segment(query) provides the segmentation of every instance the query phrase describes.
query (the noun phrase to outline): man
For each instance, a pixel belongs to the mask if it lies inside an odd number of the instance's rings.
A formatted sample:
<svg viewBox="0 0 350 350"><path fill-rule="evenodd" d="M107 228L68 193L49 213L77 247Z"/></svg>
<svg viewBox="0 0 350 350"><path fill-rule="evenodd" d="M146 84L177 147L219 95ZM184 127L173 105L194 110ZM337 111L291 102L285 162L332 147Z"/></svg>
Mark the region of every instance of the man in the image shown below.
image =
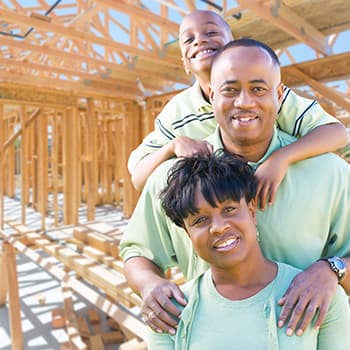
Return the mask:
<svg viewBox="0 0 350 350"><path fill-rule="evenodd" d="M214 12L197 10L184 17L179 30L179 44L186 73L192 73L196 79L194 85L173 97L156 118L154 131L150 133L130 156L128 165L135 188L142 189L147 178L158 165L169 158L176 157L190 156L194 154L210 154L212 150L211 144L202 140L213 133L217 125L209 98L210 71L213 58L218 50L232 39L231 29L224 19ZM285 88L283 101L277 117L277 123L280 129L299 138L297 142L292 143L272 154L256 172L259 181L258 192L260 199L260 208L264 209L267 203L272 204L278 187L284 176L289 164L313 156L334 150L345 145L349 142L349 136L344 126L331 116L324 112L317 102L300 97L289 89Z"/></svg>
<svg viewBox="0 0 350 350"><path fill-rule="evenodd" d="M350 259L332 258L326 261L317 261L331 256L350 257L350 225L348 204L350 200L350 166L335 155L328 154L295 163L289 166L285 177L279 188L275 203L264 211L257 211L257 217L261 246L266 257L306 270L296 277L280 302L284 305L278 322L279 326L287 325L287 334L292 335L294 330L301 335L318 309L319 315L315 324L317 328L322 324L331 299L339 282L350 294L350 274L346 272L350 265ZM213 145L214 151L222 148L245 158L255 170L273 153L296 140L273 126L283 98L283 90L278 59L273 50L261 43L246 38L229 43L216 57L212 65L210 98L219 127L207 141ZM207 266L194 252L190 243L182 229L171 223L160 206L158 195L166 184L167 172L175 160L171 160L158 167L147 182L121 243L121 254L125 261L125 270L130 286L141 294L144 300L143 313L149 316L148 324L155 330L166 330L171 333L175 333L176 321L165 310L177 317L180 313L172 302L172 298L182 305L186 303L178 287L163 278L163 272L171 266L179 265L186 278L190 279L200 274Z"/></svg>

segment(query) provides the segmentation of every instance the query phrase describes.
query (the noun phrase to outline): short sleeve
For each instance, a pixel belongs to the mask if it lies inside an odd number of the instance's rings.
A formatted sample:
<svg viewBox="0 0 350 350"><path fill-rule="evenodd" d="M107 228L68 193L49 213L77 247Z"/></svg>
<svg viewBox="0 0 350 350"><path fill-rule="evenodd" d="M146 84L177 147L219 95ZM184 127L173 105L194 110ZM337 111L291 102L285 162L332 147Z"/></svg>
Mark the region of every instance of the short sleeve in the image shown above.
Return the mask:
<svg viewBox="0 0 350 350"><path fill-rule="evenodd" d="M328 350L332 349L343 350L350 349L350 314L349 301L343 289L339 286L328 311L326 318L323 324L320 329L318 337L318 350Z"/></svg>
<svg viewBox="0 0 350 350"><path fill-rule="evenodd" d="M299 138L305 135L317 127L322 125L334 123L340 123L337 119L326 112L323 109L316 100L307 99L296 94L291 89L286 87L284 91L283 100L276 121L279 128L291 135Z"/></svg>

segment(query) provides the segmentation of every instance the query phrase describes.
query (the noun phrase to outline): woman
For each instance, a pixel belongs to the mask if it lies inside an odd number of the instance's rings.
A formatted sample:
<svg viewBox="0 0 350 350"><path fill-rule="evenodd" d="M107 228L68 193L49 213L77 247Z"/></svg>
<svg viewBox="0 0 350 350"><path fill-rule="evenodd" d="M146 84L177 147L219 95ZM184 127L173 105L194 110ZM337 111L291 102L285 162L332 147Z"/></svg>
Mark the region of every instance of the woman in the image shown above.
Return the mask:
<svg viewBox="0 0 350 350"><path fill-rule="evenodd" d="M257 182L252 170L242 159L231 154L222 153L211 156L198 156L180 159L169 172L168 184L161 194L162 205L167 215L179 226L186 230L199 257L209 263L210 269L199 277L185 284L182 288L188 302L182 313L176 334L172 335L150 331L149 349L188 349L192 350L215 349L238 349L255 350L259 349L308 350L350 349L350 313L347 298L340 286L328 312L325 322L320 329L310 326L302 336L288 336L285 330L277 327L277 316L280 311L278 303L294 276L301 271L288 265L271 261L264 257L259 246L259 236L256 229L255 202Z"/></svg>

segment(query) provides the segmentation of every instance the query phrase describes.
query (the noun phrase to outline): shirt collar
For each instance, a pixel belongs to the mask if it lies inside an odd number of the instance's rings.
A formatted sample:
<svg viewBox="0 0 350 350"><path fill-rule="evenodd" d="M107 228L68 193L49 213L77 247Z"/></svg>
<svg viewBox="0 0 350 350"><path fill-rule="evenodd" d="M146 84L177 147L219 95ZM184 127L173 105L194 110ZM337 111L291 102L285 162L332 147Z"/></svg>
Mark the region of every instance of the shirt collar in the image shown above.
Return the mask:
<svg viewBox="0 0 350 350"><path fill-rule="evenodd" d="M269 146L262 158L256 162L248 162L248 164L252 166L254 169L256 168L268 158L271 154L273 152L278 149L282 147L281 141L279 137L279 130L274 125L274 130L272 138ZM210 137L209 135L208 141L213 145L214 151L220 150L221 149L223 150L224 148L221 137L220 130L219 126L217 126L214 132Z"/></svg>
<svg viewBox="0 0 350 350"><path fill-rule="evenodd" d="M190 97L194 104L197 111L201 113L207 113L212 112L213 109L211 104L203 97L203 94L200 86L198 81L196 80L194 84L190 87Z"/></svg>

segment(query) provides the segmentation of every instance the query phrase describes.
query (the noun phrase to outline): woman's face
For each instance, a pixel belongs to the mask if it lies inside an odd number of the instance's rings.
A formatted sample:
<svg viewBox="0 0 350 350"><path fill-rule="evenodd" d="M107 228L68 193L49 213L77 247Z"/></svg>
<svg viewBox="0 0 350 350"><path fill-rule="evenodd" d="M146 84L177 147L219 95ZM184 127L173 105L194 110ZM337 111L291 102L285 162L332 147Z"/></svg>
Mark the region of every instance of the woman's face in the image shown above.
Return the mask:
<svg viewBox="0 0 350 350"><path fill-rule="evenodd" d="M184 220L185 226L197 254L211 265L220 268L231 268L235 264L243 261L258 245L256 238L256 223L255 206L253 202L247 203L243 197L239 202L232 200L227 200L221 203L216 201L216 207L212 207L205 199L198 187L195 194L195 204L198 209L198 213L189 216Z"/></svg>

